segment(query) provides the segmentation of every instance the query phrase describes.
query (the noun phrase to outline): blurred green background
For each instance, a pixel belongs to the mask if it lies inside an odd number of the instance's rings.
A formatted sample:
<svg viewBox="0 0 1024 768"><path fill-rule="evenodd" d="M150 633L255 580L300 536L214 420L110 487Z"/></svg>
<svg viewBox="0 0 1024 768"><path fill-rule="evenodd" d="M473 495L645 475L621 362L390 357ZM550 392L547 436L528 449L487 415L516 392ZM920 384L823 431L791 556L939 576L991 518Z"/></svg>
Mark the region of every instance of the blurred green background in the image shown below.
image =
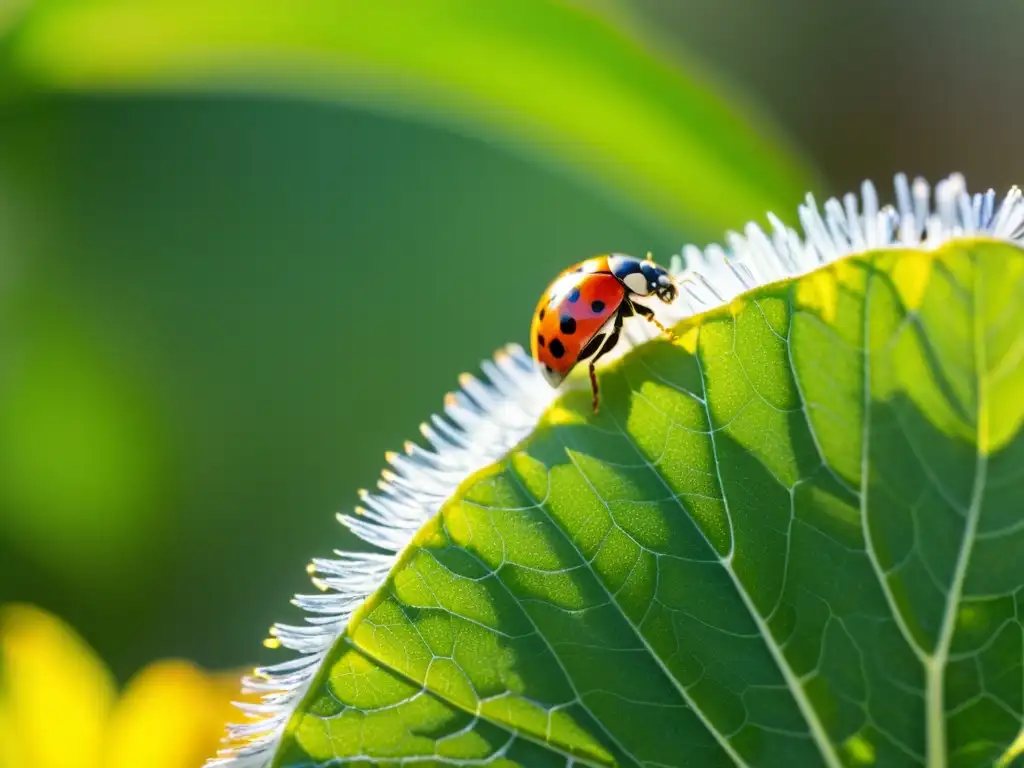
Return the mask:
<svg viewBox="0 0 1024 768"><path fill-rule="evenodd" d="M466 5L446 28L425 9L458 8L459 2L391 2L346 16L347 3L277 3L278 16L238 3L44 0L0 6L0 602L33 601L65 618L93 644L122 680L155 657L184 656L214 669L276 658L257 644L272 621L296 619L286 600L310 587L302 569L310 557L355 544L332 517L377 480L385 450L402 446L465 370L509 340L523 343L538 293L559 269L590 254L617 249L666 259L686 242L711 242L771 208L790 221L803 192L839 194L872 177L884 192L896 170L937 178L959 169L975 190L1020 182L1024 5L1014 2L755 0L634 0L622 3L530 2Z"/></svg>

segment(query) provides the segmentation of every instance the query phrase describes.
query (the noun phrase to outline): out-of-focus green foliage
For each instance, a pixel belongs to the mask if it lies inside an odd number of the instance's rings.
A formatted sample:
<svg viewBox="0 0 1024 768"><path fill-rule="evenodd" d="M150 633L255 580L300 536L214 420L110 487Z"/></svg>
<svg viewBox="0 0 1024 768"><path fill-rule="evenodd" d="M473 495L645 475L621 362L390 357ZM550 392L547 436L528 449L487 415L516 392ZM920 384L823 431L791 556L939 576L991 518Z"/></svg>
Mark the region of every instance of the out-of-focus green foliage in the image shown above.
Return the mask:
<svg viewBox="0 0 1024 768"><path fill-rule="evenodd" d="M91 328L68 296L48 295L36 285L7 295L2 314L6 337L3 341L4 376L0 377L0 508L19 511L6 517L5 528L21 547L45 553L96 589L123 578L116 565L122 549L136 547L143 529L158 527L156 499L163 491L164 474L153 417L141 382L132 380L132 372L124 370L114 351L103 346L98 329Z"/></svg>
<svg viewBox="0 0 1024 768"><path fill-rule="evenodd" d="M522 446L464 486L421 531L382 589L357 612L292 726L276 766L320 764L358 754L381 761L417 758L559 768L574 760L589 766L687 765L828 766L992 765L1016 738L1024 715L1024 560L1019 501L1024 493L1021 336L1024 332L1024 251L1008 245L962 239L933 252L883 251L838 262L802 278L754 290L729 306L680 325L681 340L644 344L603 373L603 413L592 416L586 389L561 397Z"/></svg>
<svg viewBox="0 0 1024 768"><path fill-rule="evenodd" d="M556 0L450 0L365 2L358 0L272 0L255 4L238 0L44 0L29 4L6 42L6 79L13 90L72 89L80 91L176 89L254 90L343 100L425 117L519 146L579 173L617 200L661 221L711 238L773 208L788 212L806 190L807 179L791 153L766 138L767 120L737 113L696 74L683 72L650 52L583 4Z"/></svg>

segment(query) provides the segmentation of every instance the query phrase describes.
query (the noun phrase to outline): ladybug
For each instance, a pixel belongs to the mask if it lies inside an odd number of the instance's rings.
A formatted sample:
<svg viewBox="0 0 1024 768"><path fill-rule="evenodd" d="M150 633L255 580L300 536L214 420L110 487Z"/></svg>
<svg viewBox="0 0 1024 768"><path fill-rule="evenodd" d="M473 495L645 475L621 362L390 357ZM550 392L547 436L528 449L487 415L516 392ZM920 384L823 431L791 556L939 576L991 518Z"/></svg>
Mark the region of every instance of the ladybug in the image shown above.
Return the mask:
<svg viewBox="0 0 1024 768"><path fill-rule="evenodd" d="M610 254L587 259L565 270L548 287L537 306L531 326L531 353L550 385L556 388L578 363L588 359L594 412L598 413L599 399L595 363L618 344L624 319L635 314L645 318L670 337L675 336L655 318L653 310L635 299L653 295L669 304L677 297L677 288L667 271L648 258L644 260L621 254Z"/></svg>

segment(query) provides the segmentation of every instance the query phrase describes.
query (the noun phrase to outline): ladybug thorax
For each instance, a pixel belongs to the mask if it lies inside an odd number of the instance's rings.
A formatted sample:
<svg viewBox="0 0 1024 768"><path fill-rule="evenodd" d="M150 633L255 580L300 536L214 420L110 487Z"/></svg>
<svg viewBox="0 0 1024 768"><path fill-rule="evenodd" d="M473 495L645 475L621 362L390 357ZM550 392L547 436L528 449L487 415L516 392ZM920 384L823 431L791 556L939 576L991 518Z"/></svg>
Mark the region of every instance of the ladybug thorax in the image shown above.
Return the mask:
<svg viewBox="0 0 1024 768"><path fill-rule="evenodd" d="M606 258L608 269L615 277L621 281L630 294L641 296L657 295L665 301L672 301L675 297L675 290L674 285L667 271L662 267L649 260L641 260L631 256L620 254L612 254Z"/></svg>

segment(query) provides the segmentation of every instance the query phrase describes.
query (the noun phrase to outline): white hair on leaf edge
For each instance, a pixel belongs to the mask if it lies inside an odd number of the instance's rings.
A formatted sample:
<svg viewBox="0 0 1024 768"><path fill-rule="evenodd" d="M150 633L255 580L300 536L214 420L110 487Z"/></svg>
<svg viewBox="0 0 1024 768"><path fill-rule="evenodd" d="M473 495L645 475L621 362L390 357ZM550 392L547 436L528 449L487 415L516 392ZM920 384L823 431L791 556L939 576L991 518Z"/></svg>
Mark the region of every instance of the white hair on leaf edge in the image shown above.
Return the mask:
<svg viewBox="0 0 1024 768"><path fill-rule="evenodd" d="M469 475L495 462L529 434L559 392L547 385L530 356L514 344L481 364L486 382L464 373L459 390L445 398L444 416L435 415L420 427L429 448L407 443L405 454L390 453L376 493L359 491L361 503L353 515L339 514L340 522L379 551L370 553L336 552L336 559L315 559L307 568L320 594L295 596L293 603L308 613L305 626L274 625L270 645L286 647L299 655L285 662L257 669L242 681L243 693L260 695L262 702L237 704L250 722L229 727L224 748L206 768L265 768L270 765L288 723L337 639L345 630L352 614L385 580L401 552ZM896 204L879 207L877 192L871 182L864 182L859 200L853 193L826 202L821 211L810 194L798 209L803 236L769 213L770 232L751 222L741 234L727 233L726 246L686 247L670 261L669 270L681 290L672 305L648 301L663 323L670 324L722 305L761 285L802 275L841 258L875 248L934 248L956 237L980 235L1024 245L1024 197L1016 186L997 204L995 192L969 195L962 175L952 175L932 189L922 178L910 183L904 174L895 176ZM632 318L624 328L625 341L604 360L612 359L660 333L641 318Z"/></svg>
<svg viewBox="0 0 1024 768"><path fill-rule="evenodd" d="M934 248L956 237L979 235L1020 243L1024 238L1024 203L1020 189L1013 187L997 207L995 191L969 196L963 177L957 173L935 186L933 202L930 185L920 177L910 184L904 174L895 176L896 204L879 207L877 193L871 182L863 182L860 199L850 192L841 201L829 198L820 212L811 194L798 210L804 236L785 226L778 218L769 213L770 234L751 222L742 234L727 233L728 252L715 244L702 251L691 245L683 249L682 255L673 257L669 270L680 283L685 300L674 312L680 318L707 310L709 306L722 305L743 293L768 283L802 275L840 258L877 248Z"/></svg>

